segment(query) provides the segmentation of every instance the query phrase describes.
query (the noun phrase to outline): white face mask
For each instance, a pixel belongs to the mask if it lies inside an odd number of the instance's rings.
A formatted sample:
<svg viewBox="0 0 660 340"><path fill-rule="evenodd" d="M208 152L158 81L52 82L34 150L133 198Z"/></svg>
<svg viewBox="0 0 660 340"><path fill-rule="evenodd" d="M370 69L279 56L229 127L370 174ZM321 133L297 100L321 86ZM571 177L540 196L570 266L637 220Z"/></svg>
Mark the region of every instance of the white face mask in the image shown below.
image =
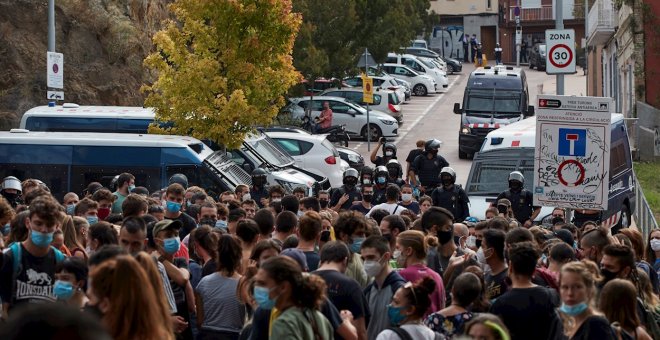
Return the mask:
<svg viewBox="0 0 660 340"><path fill-rule="evenodd" d="M477 260L479 264L484 272L489 272L491 271L490 267L486 262L486 260L483 249L481 248L479 248L477 252Z"/></svg>
<svg viewBox="0 0 660 340"><path fill-rule="evenodd" d="M382 265L378 261L368 260L364 262L364 268L366 272L368 277L374 277L379 274L382 269Z"/></svg>
<svg viewBox="0 0 660 340"><path fill-rule="evenodd" d="M660 251L660 240L656 239L651 239L650 244L652 250L655 251Z"/></svg>
<svg viewBox="0 0 660 340"><path fill-rule="evenodd" d="M468 236L466 240L466 247L471 248L477 247L476 246L476 236L470 235L472 236Z"/></svg>
<svg viewBox="0 0 660 340"><path fill-rule="evenodd" d="M404 202L408 202L412 200L412 194L402 194L402 199Z"/></svg>
<svg viewBox="0 0 660 340"><path fill-rule="evenodd" d="M251 199L251 195L249 192L245 194L243 194L242 199L242 201L250 200Z"/></svg>
<svg viewBox="0 0 660 340"><path fill-rule="evenodd" d="M386 153L385 151L385 155L388 157L390 157L394 154L392 152L388 151Z"/></svg>

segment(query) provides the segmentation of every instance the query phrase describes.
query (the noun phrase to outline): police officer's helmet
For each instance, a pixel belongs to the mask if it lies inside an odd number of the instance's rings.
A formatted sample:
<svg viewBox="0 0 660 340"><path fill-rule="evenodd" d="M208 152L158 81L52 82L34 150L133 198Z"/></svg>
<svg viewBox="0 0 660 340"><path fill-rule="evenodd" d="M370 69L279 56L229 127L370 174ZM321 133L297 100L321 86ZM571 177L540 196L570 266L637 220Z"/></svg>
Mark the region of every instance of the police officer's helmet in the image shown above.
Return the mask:
<svg viewBox="0 0 660 340"><path fill-rule="evenodd" d="M425 144L425 152L430 152L434 150L438 150L440 147L442 143L442 142L436 139L430 139L432 140L428 140Z"/></svg>
<svg viewBox="0 0 660 340"><path fill-rule="evenodd" d="M386 167L388 171L388 174L392 177L400 178L403 174L402 167L398 160L394 159L391 159L386 165Z"/></svg>
<svg viewBox="0 0 660 340"><path fill-rule="evenodd" d="M510 184L512 181L516 181L520 182L520 185L523 186L524 184L524 177L522 173L518 171L514 171L509 174L508 181Z"/></svg>
<svg viewBox="0 0 660 340"><path fill-rule="evenodd" d="M186 175L180 173L176 173L171 176L168 181L168 185L172 184L177 183L181 185L186 189L188 188L188 180Z"/></svg>
<svg viewBox="0 0 660 340"><path fill-rule="evenodd" d="M389 143L385 143L383 147L383 153L385 157L396 157L397 149L396 145L393 143L387 142ZM392 154L388 155L387 154L388 150Z"/></svg>
<svg viewBox="0 0 660 340"><path fill-rule="evenodd" d="M22 186L20 180L13 176L9 176L4 178L0 187L0 190L11 189L17 190L19 193L22 192Z"/></svg>
<svg viewBox="0 0 660 340"><path fill-rule="evenodd" d="M365 165L361 170L361 175L363 176L367 174L373 176L374 172L374 169L372 167Z"/></svg>
<svg viewBox="0 0 660 340"><path fill-rule="evenodd" d="M452 183L454 183L456 179L456 174L453 168L449 167L443 167L439 175L441 180L443 176L444 175L448 175L451 177L452 181Z"/></svg>
<svg viewBox="0 0 660 340"><path fill-rule="evenodd" d="M348 186L351 187L355 186L357 183L358 178L359 174L357 170L353 168L349 168L343 172L343 184Z"/></svg>
<svg viewBox="0 0 660 340"><path fill-rule="evenodd" d="M384 176L387 177L388 175L388 171L387 167L381 165L381 166L376 167L375 172L376 177L380 176Z"/></svg>
<svg viewBox="0 0 660 340"><path fill-rule="evenodd" d="M261 186L267 183L267 173L264 169L260 168L257 168L253 170L251 174L252 180L253 185L257 186Z"/></svg>

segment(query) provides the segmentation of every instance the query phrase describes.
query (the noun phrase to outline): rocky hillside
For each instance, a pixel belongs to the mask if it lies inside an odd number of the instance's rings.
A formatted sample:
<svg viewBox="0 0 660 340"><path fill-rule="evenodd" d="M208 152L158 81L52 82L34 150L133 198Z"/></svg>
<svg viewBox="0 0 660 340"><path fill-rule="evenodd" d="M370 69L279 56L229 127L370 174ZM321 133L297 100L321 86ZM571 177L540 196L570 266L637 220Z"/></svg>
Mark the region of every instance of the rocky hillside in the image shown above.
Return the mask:
<svg viewBox="0 0 660 340"><path fill-rule="evenodd" d="M65 101L86 105L143 105L143 96L138 89L150 76L142 66L142 61L152 47L151 38L168 16L167 5L173 0L56 0L56 51L64 54ZM0 0L0 131L17 126L22 114L32 107L46 104L47 0Z"/></svg>

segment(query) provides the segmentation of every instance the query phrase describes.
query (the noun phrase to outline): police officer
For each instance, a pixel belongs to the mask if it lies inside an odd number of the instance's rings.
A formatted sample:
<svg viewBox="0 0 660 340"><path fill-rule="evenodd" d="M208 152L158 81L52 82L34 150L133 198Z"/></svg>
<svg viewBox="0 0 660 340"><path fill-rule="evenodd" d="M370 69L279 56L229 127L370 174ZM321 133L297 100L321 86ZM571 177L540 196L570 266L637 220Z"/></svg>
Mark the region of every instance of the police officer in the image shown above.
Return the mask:
<svg viewBox="0 0 660 340"><path fill-rule="evenodd" d="M373 187L373 196L371 201L372 205L376 205L387 202L386 195L386 189L388 184L388 180L389 174L388 169L384 166L378 166L375 170L375 183Z"/></svg>
<svg viewBox="0 0 660 340"><path fill-rule="evenodd" d="M400 188L405 183L402 178L403 172L402 167L398 160L394 159L391 159L386 166L388 173L388 183L392 184L396 184Z"/></svg>
<svg viewBox="0 0 660 340"><path fill-rule="evenodd" d="M355 168L348 168L343 175L343 185L338 189L333 191L329 205L334 211L348 210L353 203L353 202L362 200L361 193L357 186L359 173Z"/></svg>
<svg viewBox="0 0 660 340"><path fill-rule="evenodd" d="M511 203L511 208L517 221L518 221L528 228L532 226L534 220L540 212L541 208L540 206L533 206L533 195L531 191L524 189L524 177L522 173L518 171L512 171L508 177L509 189L499 194L497 198L498 201L503 198L508 199Z"/></svg>
<svg viewBox="0 0 660 340"><path fill-rule="evenodd" d="M440 177L441 185L434 189L431 195L433 201L433 205L447 209L452 213L455 219L455 222L462 222L470 215L469 210L469 199L467 195L460 185L455 185L456 177L456 172L450 167L445 167L441 169Z"/></svg>
<svg viewBox="0 0 660 340"><path fill-rule="evenodd" d="M16 177L12 176L7 176L9 177L4 178L0 187L0 193L8 202L14 208L15 208L22 203L21 200L22 186L20 181Z"/></svg>
<svg viewBox="0 0 660 340"><path fill-rule="evenodd" d="M385 165L392 159L396 159L397 148L395 144L390 142L386 142L385 138L381 137L379 140L379 144L372 152L370 156L371 162L378 166ZM377 156L378 151L381 147L382 144L383 156Z"/></svg>
<svg viewBox="0 0 660 340"><path fill-rule="evenodd" d="M440 181L439 177L441 169L450 165L438 152L442 142L436 139L426 141L424 152L416 157L412 165L409 177L413 187L421 186L422 191L426 191L431 192L438 185Z"/></svg>
<svg viewBox="0 0 660 340"><path fill-rule="evenodd" d="M374 183L374 170L372 167L365 165L361 170L359 184L362 185L373 185Z"/></svg>
<svg viewBox="0 0 660 340"><path fill-rule="evenodd" d="M251 176L252 181L252 185L250 188L250 198L255 201L260 208L264 207L269 196L267 185L267 173L263 168L258 168L253 170Z"/></svg>

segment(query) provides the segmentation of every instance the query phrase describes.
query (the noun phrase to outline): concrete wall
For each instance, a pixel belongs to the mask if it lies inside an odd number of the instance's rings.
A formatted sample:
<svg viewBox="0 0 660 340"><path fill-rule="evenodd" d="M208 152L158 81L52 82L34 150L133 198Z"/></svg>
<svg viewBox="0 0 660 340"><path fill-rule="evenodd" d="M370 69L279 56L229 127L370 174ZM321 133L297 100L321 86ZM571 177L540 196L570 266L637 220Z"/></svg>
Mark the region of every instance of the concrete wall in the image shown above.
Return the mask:
<svg viewBox="0 0 660 340"><path fill-rule="evenodd" d="M640 161L656 161L660 160L660 110L657 109L645 103L638 101L636 106L638 119L637 124L637 148Z"/></svg>
<svg viewBox="0 0 660 340"><path fill-rule="evenodd" d="M484 13L491 13L496 14L498 10L498 0L432 0L430 9L441 15L472 15ZM487 7L489 3L491 7Z"/></svg>

